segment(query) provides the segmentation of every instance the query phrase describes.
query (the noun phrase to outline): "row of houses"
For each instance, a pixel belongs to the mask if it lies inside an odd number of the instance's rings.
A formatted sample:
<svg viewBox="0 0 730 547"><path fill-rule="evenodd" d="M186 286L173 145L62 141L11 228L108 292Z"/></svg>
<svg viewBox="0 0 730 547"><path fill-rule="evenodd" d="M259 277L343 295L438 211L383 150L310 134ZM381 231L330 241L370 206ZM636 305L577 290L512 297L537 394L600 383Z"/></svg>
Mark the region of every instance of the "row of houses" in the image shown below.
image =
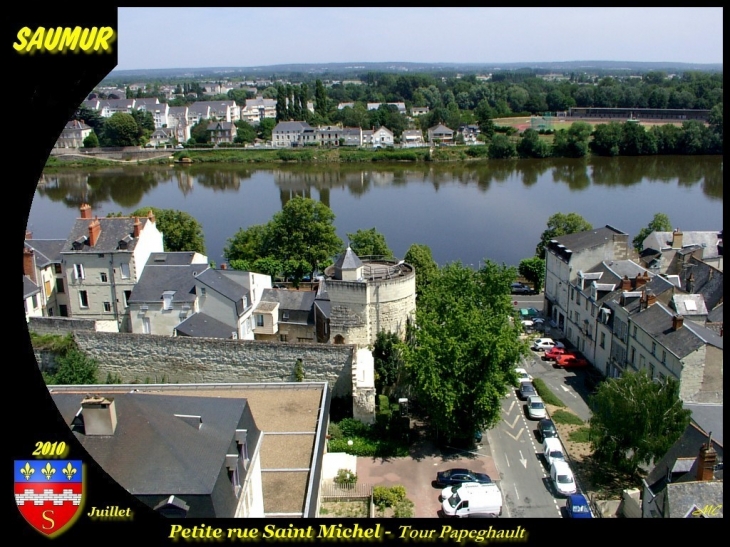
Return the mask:
<svg viewBox="0 0 730 547"><path fill-rule="evenodd" d="M64 317L95 320L101 330L157 335L288 342L310 342L367 345L374 342L377 332L385 330L405 335L406 326L415 314L415 272L411 265L391 260L361 259L348 247L308 290L292 290L274 287L268 275L209 266L207 257L195 252L163 252L163 237L151 212L144 218L118 217L94 218L87 204L81 206L79 217L65 240L35 240L29 232L24 243L24 299L27 317Z"/></svg>
<svg viewBox="0 0 730 547"><path fill-rule="evenodd" d="M559 237L549 242L546 248L545 311L565 338L591 361L594 367L607 377L619 377L623 372L643 370L659 380L670 377L680 381L680 396L684 401L707 402L722 401L723 354L722 283L722 232L693 233L692 237L703 241L705 245L685 244L688 235L676 230L672 233L654 233L645 239L643 256L637 261L629 259L629 242L627 234L611 226Z"/></svg>

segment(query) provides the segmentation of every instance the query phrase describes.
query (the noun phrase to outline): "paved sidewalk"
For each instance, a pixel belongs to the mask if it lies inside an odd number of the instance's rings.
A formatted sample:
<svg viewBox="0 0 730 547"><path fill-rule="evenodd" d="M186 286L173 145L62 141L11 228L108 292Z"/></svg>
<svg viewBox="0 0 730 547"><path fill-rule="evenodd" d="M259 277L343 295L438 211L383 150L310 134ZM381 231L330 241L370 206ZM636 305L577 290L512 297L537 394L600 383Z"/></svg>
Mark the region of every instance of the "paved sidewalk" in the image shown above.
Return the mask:
<svg viewBox="0 0 730 547"><path fill-rule="evenodd" d="M495 482L499 482L499 475L484 435L484 444L478 445L472 452L448 448L440 449L430 440L420 440L412 448L410 457L386 459L358 457L357 464L358 484L370 484L374 486L390 486L401 485L406 488L407 497L414 502L415 517L439 518L441 506L439 495L442 490L434 485L437 471L444 470L455 467L461 467L488 474ZM422 438L423 433L419 432Z"/></svg>

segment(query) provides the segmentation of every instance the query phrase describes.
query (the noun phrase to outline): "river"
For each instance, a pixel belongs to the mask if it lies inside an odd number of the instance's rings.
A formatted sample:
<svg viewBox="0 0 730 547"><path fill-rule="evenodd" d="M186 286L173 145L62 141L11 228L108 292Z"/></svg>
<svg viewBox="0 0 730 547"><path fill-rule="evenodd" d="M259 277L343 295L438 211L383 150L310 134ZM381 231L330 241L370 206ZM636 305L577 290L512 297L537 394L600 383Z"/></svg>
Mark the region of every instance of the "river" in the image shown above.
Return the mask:
<svg viewBox="0 0 730 547"><path fill-rule="evenodd" d="M240 228L265 223L294 195L303 195L323 202L333 210L338 235L346 242L348 233L374 227L383 234L396 256L402 257L413 242L429 245L438 264L456 261L476 266L485 259L516 266L522 258L531 257L551 214L577 212L595 227L609 224L633 236L659 212L669 215L673 227L688 231L722 230L723 194L723 156L655 156L588 159L503 160L480 163L436 164L241 165L202 164L187 166L129 166L98 168L56 169L45 173L36 191L28 218L28 228L36 239L65 239L77 216L80 203L88 202L98 217L117 212L128 213L144 205L182 210L194 216L203 225L208 259L220 265L227 240Z"/></svg>

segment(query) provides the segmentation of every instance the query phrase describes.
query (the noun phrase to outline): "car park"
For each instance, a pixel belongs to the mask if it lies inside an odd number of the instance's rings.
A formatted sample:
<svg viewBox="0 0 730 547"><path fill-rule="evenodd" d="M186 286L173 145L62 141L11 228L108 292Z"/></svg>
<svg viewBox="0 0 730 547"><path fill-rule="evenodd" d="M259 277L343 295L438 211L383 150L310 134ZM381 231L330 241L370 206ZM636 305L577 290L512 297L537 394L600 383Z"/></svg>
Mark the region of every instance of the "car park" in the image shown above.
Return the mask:
<svg viewBox="0 0 730 547"><path fill-rule="evenodd" d="M518 392L521 399L526 400L531 396L537 395L537 392L534 386L531 382L521 382Z"/></svg>
<svg viewBox="0 0 730 547"><path fill-rule="evenodd" d="M531 295L536 293L532 288L525 284L516 282L511 284L511 294L516 295Z"/></svg>
<svg viewBox="0 0 730 547"><path fill-rule="evenodd" d="M554 460L551 466L550 476L554 487L558 495L567 496L576 493L577 491L574 475L567 462L560 460Z"/></svg>
<svg viewBox="0 0 730 547"><path fill-rule="evenodd" d="M546 409L543 400L539 396L535 395L536 396L529 396L527 400L527 405L528 415L530 419L542 419L546 417Z"/></svg>
<svg viewBox="0 0 730 547"><path fill-rule="evenodd" d="M538 424L538 429L540 436L541 442L548 438L552 438L557 437L557 431L553 421L547 418L543 418Z"/></svg>
<svg viewBox="0 0 730 547"><path fill-rule="evenodd" d="M533 378L524 368L516 368L515 371L516 374L519 382L532 382Z"/></svg>
<svg viewBox="0 0 730 547"><path fill-rule="evenodd" d="M553 462L559 460L565 461L565 457L562 444L556 436L543 439L543 456L545 459L548 466L552 466Z"/></svg>
<svg viewBox="0 0 730 547"><path fill-rule="evenodd" d="M558 356L555 361L555 365L562 368L569 368L588 367L588 360L581 354L576 352L574 353L568 353Z"/></svg>
<svg viewBox="0 0 730 547"><path fill-rule="evenodd" d="M436 482L437 486L446 487L468 482L473 482L485 484L493 482L487 474L479 473L463 468L454 468L448 470L437 472Z"/></svg>
<svg viewBox="0 0 730 547"><path fill-rule="evenodd" d="M564 348L565 346L560 341L555 341L551 338L537 338L533 343L531 347L534 351L545 351L550 349L554 347Z"/></svg>
<svg viewBox="0 0 730 547"><path fill-rule="evenodd" d="M565 506L566 513L568 518L594 518L588 501L585 495L581 493L576 493L568 496Z"/></svg>

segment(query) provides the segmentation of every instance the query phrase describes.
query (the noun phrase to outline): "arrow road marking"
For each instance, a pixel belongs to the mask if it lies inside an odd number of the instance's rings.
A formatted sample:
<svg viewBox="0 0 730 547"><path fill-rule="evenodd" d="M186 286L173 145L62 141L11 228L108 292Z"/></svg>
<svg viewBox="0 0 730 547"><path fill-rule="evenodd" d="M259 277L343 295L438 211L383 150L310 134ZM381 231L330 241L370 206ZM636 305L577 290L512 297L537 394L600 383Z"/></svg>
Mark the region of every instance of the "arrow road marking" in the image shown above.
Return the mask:
<svg viewBox="0 0 730 547"><path fill-rule="evenodd" d="M527 461L522 454L522 453L523 452L519 451L520 457L520 461L525 468L526 468L527 464Z"/></svg>
<svg viewBox="0 0 730 547"><path fill-rule="evenodd" d="M513 429L519 420L520 418L519 414L518 417L517 415L511 425L505 418L504 422L512 429Z"/></svg>
<svg viewBox="0 0 730 547"><path fill-rule="evenodd" d="M576 396L574 393L564 386L561 385L560 387L567 393L571 394L573 397L577 397Z"/></svg>
<svg viewBox="0 0 730 547"><path fill-rule="evenodd" d="M517 402L513 400L508 410L505 410L503 409L506 414L510 414L514 407L516 403Z"/></svg>
<svg viewBox="0 0 730 547"><path fill-rule="evenodd" d="M520 439L519 438L523 432L524 430L525 429L520 429L517 434L516 436L511 434L510 432L504 432L516 441Z"/></svg>

